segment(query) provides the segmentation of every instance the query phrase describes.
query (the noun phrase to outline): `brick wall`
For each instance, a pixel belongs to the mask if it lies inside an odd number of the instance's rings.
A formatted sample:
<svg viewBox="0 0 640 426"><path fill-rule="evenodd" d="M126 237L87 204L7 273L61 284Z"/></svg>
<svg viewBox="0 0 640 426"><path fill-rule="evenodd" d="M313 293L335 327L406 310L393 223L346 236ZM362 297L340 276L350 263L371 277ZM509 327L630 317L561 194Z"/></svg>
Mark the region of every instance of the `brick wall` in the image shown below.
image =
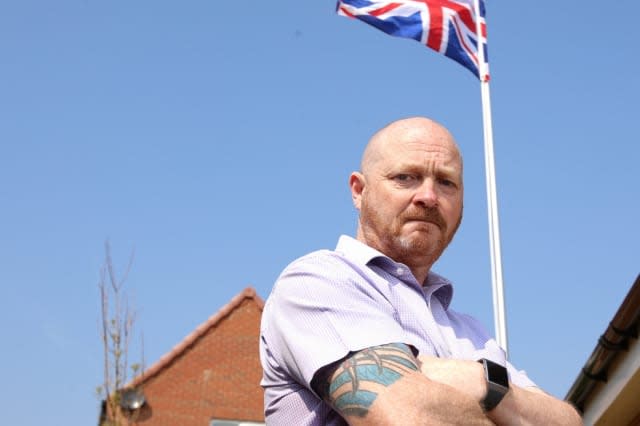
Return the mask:
<svg viewBox="0 0 640 426"><path fill-rule="evenodd" d="M262 309L260 304L253 298L245 298L223 318L218 320L203 334L178 354L166 366L144 381L143 389L147 403L139 415L137 424L144 426L208 426L212 418L263 422L263 391L259 384L262 373L259 357L259 326Z"/></svg>

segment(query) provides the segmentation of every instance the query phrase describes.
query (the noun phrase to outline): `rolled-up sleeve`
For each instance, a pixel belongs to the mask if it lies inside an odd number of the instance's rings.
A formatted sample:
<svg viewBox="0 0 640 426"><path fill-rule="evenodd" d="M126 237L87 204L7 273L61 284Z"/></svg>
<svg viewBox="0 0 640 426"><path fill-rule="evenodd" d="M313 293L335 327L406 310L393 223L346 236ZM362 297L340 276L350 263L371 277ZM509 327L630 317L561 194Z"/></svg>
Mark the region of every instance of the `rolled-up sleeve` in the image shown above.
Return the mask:
<svg viewBox="0 0 640 426"><path fill-rule="evenodd" d="M358 267L348 263L345 259L327 251L301 258L285 269L273 289L263 313L263 338L272 358L293 377L308 388L315 373L321 368L344 357L350 352L387 343L402 341L405 337L404 331L394 318L394 310L383 288L362 284L363 278L358 276Z"/></svg>

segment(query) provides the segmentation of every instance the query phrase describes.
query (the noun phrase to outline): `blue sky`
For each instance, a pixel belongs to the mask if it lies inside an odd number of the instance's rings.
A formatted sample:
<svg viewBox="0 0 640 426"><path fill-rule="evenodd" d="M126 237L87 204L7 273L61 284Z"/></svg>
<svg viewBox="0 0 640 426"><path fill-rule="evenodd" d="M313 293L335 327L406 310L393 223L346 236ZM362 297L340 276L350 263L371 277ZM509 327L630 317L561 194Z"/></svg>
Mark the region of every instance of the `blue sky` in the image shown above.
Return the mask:
<svg viewBox="0 0 640 426"><path fill-rule="evenodd" d="M0 1L0 317L2 341L0 372L6 384L0 392L6 424L94 424L99 411L94 389L101 381L98 280L105 238L110 240L116 265L122 270L133 249L136 255L126 288L138 312L137 331L144 334L146 363L151 365L246 286L253 286L264 299L284 265L311 250L334 247L339 234L354 234L356 218L346 183L370 134L390 121L412 115L427 115L445 124L457 138L465 158L465 218L455 241L434 269L456 281L455 309L472 313L493 328L479 81L468 70L412 41L391 38L363 24L334 15L334 0L269 2L73 0L4 2ZM638 125L640 90L635 26L640 4L630 0L617 1L614 8L577 0L562 2L487 2L492 105L510 357L544 389L563 398L638 274L638 219L640 215Z"/></svg>

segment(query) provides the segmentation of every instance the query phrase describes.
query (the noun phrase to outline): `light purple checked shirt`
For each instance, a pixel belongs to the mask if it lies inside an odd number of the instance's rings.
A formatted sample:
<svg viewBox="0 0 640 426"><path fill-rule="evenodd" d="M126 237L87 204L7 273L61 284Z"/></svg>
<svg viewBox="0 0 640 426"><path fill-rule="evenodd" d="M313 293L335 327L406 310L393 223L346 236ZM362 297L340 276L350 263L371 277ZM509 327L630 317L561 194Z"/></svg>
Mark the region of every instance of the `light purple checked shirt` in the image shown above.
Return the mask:
<svg viewBox="0 0 640 426"><path fill-rule="evenodd" d="M429 273L425 287L416 281L408 267L391 259L351 237L341 236L335 251L324 250L316 251L294 261L281 274L264 306L261 328L260 355L264 372L261 383L265 391L265 414L267 424L276 426L327 425L346 425L345 421L311 390L310 382L318 369L344 357L350 352L370 347L397 342L411 345L421 354L449 358L474 360L486 358L507 366L511 381L521 387L536 386L524 373L517 370L505 360L505 353L473 317L448 309L454 288L448 280L434 273Z"/></svg>

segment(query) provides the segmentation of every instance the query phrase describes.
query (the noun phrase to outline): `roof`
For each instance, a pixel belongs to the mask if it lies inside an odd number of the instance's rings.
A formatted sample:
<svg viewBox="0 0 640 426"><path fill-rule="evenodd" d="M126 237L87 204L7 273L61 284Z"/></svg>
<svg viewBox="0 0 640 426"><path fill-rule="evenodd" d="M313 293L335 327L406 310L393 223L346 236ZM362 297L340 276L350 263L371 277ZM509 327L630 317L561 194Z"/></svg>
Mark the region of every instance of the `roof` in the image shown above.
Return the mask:
<svg viewBox="0 0 640 426"><path fill-rule="evenodd" d="M140 385L157 374L179 357L193 344L201 337L218 324L225 318L242 304L245 299L252 299L261 311L264 309L264 302L257 294L255 289L251 287L247 287L219 310L198 326L178 344L173 347L170 351L161 357L158 361L129 383L126 387L135 387Z"/></svg>
<svg viewBox="0 0 640 426"><path fill-rule="evenodd" d="M636 346L640 324L640 275L638 275L622 303L604 333L599 339L594 349L565 398L582 411L586 410L589 401L596 395L604 390L601 386L609 381L625 362L633 358L632 349ZM631 372L625 370L625 380L631 379Z"/></svg>

